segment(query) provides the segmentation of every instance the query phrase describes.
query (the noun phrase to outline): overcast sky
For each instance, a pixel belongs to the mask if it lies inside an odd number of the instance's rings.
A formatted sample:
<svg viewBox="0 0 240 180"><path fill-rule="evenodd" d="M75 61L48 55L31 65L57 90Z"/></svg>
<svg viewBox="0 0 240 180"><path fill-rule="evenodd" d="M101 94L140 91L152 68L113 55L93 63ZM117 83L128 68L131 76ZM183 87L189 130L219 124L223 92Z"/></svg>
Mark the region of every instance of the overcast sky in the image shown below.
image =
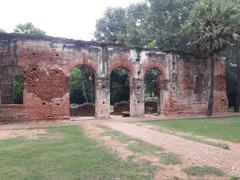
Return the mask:
<svg viewBox="0 0 240 180"><path fill-rule="evenodd" d="M125 7L133 3L137 3L143 0L1 0L0 21L0 28L8 32L12 32L15 26L20 23L31 22L37 27L47 32L47 35L54 36L70 38L86 40L92 40L94 32L96 20L103 16L104 11L108 7L119 7L117 6Z"/></svg>

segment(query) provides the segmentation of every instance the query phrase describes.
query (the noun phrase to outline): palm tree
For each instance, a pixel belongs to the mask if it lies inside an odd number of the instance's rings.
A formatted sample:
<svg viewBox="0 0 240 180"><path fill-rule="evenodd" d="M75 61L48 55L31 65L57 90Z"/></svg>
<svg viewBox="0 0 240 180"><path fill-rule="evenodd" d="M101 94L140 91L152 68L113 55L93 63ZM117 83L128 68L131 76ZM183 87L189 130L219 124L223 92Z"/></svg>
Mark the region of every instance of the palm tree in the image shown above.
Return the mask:
<svg viewBox="0 0 240 180"><path fill-rule="evenodd" d="M190 38L190 44L196 51L200 55L207 58L211 61L210 94L209 98L207 116L211 116L213 112L214 85L215 57L223 50L229 46L232 46L239 37L237 33L237 27L240 23L240 16L239 5L233 0L200 0L200 2L197 2L195 7L192 11L188 21L187 21L184 29L186 29Z"/></svg>

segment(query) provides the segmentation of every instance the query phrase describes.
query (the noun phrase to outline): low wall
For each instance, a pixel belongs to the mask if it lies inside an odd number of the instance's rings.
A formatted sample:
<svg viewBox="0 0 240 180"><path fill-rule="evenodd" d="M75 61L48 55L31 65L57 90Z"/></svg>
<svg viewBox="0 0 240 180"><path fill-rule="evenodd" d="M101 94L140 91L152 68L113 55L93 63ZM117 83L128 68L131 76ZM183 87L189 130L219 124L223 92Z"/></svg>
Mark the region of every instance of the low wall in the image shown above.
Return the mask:
<svg viewBox="0 0 240 180"><path fill-rule="evenodd" d="M71 116L75 117L80 116L95 116L95 105L93 104L85 103L87 104L83 104L76 107L72 107L71 110Z"/></svg>

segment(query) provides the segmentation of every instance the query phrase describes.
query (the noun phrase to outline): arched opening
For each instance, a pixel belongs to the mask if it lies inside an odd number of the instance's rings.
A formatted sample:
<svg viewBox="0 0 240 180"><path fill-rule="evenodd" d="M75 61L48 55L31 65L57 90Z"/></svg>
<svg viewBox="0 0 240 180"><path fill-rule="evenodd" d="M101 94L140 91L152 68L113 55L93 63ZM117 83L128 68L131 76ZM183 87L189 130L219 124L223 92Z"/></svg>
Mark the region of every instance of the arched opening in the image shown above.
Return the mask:
<svg viewBox="0 0 240 180"><path fill-rule="evenodd" d="M85 65L80 65L82 66L77 66L73 68L71 72L69 85L70 87L70 112L71 116L77 117L86 116L95 116L95 73L93 69L89 66Z"/></svg>
<svg viewBox="0 0 240 180"><path fill-rule="evenodd" d="M121 115L125 117L131 116L130 115L130 91L129 86L130 78L129 71L124 68L120 67L119 68L115 68L111 73L110 78L111 78L110 85L110 94L111 114L114 115Z"/></svg>
<svg viewBox="0 0 240 180"><path fill-rule="evenodd" d="M160 108L160 74L158 70L154 69L151 69L147 71L144 78L145 88L145 109L145 114L152 114L159 115L161 111Z"/></svg>

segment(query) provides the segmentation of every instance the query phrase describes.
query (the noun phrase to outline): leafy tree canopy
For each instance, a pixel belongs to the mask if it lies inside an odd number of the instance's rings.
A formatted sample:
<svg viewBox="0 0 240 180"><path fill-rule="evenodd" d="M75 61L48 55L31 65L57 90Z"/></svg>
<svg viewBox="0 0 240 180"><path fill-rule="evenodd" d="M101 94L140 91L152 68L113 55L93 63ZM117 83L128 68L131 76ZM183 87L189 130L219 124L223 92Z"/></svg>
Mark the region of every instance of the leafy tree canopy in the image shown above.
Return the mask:
<svg viewBox="0 0 240 180"><path fill-rule="evenodd" d="M105 13L104 17L98 20L96 25L96 29L95 36L96 40L101 41L117 43L123 43L133 45L138 45L145 46L151 48L155 48L155 47L168 49L171 48L183 48L183 45L187 38L180 35L179 30L189 15L190 10L193 6L195 1L193 0L173 0L169 1L165 0L148 0L143 3L135 4L130 6L125 9L120 8L116 8L108 9Z"/></svg>
<svg viewBox="0 0 240 180"><path fill-rule="evenodd" d="M190 45L194 46L198 52L198 53L207 57L214 54L214 53L218 53L225 49L229 46L233 46L235 42L239 37L237 32L237 28L240 23L240 16L239 5L233 1L229 0L228 1L224 0L201 0L192 11L189 19L186 23L184 29L191 38Z"/></svg>
<svg viewBox="0 0 240 180"><path fill-rule="evenodd" d="M46 35L46 32L45 32L40 29L36 27L30 22L23 24L22 23L17 25L14 30L15 33L25 34L34 35Z"/></svg>
<svg viewBox="0 0 240 180"><path fill-rule="evenodd" d="M0 33L5 33L5 31L4 30L0 28Z"/></svg>

